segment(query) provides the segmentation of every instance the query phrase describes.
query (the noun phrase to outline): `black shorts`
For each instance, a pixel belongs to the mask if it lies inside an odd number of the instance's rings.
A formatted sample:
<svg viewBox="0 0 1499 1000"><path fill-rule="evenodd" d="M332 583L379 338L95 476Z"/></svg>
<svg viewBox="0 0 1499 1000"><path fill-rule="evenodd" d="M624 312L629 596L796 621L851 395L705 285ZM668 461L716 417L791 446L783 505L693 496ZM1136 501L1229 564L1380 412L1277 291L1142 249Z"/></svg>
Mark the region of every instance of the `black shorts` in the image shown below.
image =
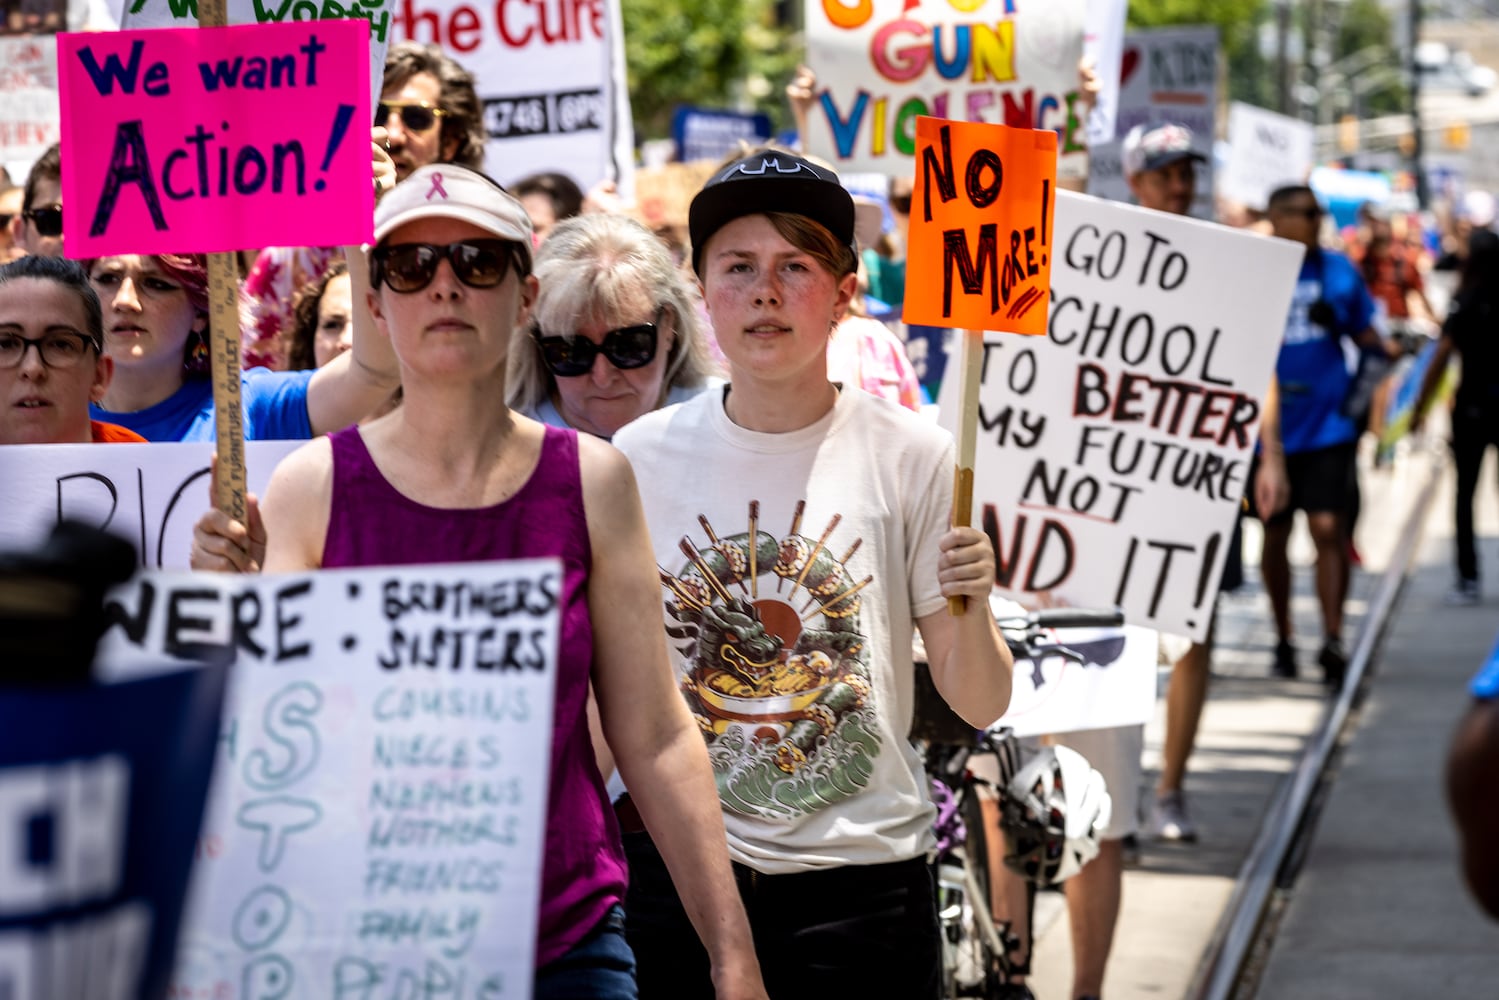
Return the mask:
<svg viewBox="0 0 1499 1000"><path fill-rule="evenodd" d="M1342 513L1348 511L1357 496L1357 479L1356 441L1327 448L1286 455L1285 460L1290 492L1290 502L1268 523L1283 523L1291 518L1297 509L1311 513ZM1250 483L1254 484L1260 459L1257 454L1251 468ZM1248 492L1251 512L1258 516L1253 500L1254 491L1252 485Z"/></svg>

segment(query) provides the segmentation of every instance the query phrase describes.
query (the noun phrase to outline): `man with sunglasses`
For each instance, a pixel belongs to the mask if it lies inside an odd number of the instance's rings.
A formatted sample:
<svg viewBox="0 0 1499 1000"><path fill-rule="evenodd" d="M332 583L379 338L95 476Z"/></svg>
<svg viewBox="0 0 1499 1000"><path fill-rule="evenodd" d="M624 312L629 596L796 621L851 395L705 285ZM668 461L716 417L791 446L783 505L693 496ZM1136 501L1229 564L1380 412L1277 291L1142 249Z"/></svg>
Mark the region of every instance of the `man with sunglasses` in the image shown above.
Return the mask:
<svg viewBox="0 0 1499 1000"><path fill-rule="evenodd" d="M64 256L63 235L60 151L58 144L53 144L32 166L25 185L21 213L10 221L11 234L16 246L26 254L48 257L60 257Z"/></svg>
<svg viewBox="0 0 1499 1000"><path fill-rule="evenodd" d="M387 129L389 154L395 164L398 183L419 167L434 163L458 163L473 169L482 169L485 134L480 103L474 90L473 76L436 46L407 42L392 46L386 60L381 98L376 110L374 124Z"/></svg>
<svg viewBox="0 0 1499 1000"><path fill-rule="evenodd" d="M1306 254L1293 296L1276 367L1276 388L1266 401L1260 465L1283 480L1290 499L1280 510L1258 510L1265 525L1262 571L1278 634L1272 674L1289 679L1298 674L1289 605L1291 579L1287 548L1295 509L1305 510L1308 528L1316 548L1316 586L1325 638L1317 658L1326 684L1334 688L1341 684L1348 659L1342 641L1343 611L1351 572L1345 520L1357 490L1356 451L1359 429L1344 407L1354 381L1344 352L1345 339L1367 354L1390 353L1373 326L1374 304L1362 278L1347 257L1319 246L1323 210L1312 189L1301 184L1277 189L1268 200L1268 216L1274 235L1303 244Z"/></svg>

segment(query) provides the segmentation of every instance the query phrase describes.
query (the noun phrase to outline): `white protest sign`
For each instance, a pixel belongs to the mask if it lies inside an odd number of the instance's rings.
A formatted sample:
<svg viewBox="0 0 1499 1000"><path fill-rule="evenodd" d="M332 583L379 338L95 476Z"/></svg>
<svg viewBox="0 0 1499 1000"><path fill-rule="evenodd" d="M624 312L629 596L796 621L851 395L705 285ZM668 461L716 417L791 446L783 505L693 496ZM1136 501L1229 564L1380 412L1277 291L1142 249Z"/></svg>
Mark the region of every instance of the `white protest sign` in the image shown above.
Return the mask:
<svg viewBox="0 0 1499 1000"><path fill-rule="evenodd" d="M1015 661L1010 707L997 724L1010 727L1020 737L1142 724L1150 721L1156 698L1158 639L1155 630L1131 626L1119 628L1060 628L1040 644L1043 648L1059 646L1084 658L1080 663L1058 652Z"/></svg>
<svg viewBox="0 0 1499 1000"><path fill-rule="evenodd" d="M343 18L364 18L370 22L370 80L372 104L379 99L386 51L391 40L391 23L395 0L225 0L228 25L310 21ZM198 25L198 0L123 0L119 26L128 29L169 27L193 27Z"/></svg>
<svg viewBox="0 0 1499 1000"><path fill-rule="evenodd" d="M1084 53L1091 61L1099 82L1099 90L1087 121L1087 137L1090 147L1115 139L1116 119L1122 71L1122 58L1128 0L1087 0Z"/></svg>
<svg viewBox="0 0 1499 1000"><path fill-rule="evenodd" d="M623 189L632 184L634 139L624 61L620 0L568 0L561 2L502 0L492 4L462 0L400 0L394 19L396 39L437 44L474 75L488 137L486 171L506 184L538 171L567 172L585 191L603 179L615 179Z"/></svg>
<svg viewBox="0 0 1499 1000"><path fill-rule="evenodd" d="M60 519L69 518L119 534L135 546L145 567L187 569L193 524L209 507L209 462L214 449L211 443L162 443L158 444L125 444L21 445L0 447L0 508L7 512L0 520L0 548L24 548L41 542ZM278 462L305 441L255 441L245 443L248 490L261 496Z"/></svg>
<svg viewBox="0 0 1499 1000"><path fill-rule="evenodd" d="M59 140L59 105L55 37L45 36L0 37L0 161L17 162L32 161L40 157L48 147Z"/></svg>
<svg viewBox="0 0 1499 1000"><path fill-rule="evenodd" d="M924 0L882 0L850 5L837 0L806 3L807 61L818 75L818 89L803 142L806 149L844 171L880 172L888 176L911 176L915 148L914 123L917 116L995 123L1028 129L1050 129L1058 131L1058 176L1079 178L1085 168L1084 109L1079 100L1079 62L1082 51L1084 0Z"/></svg>
<svg viewBox="0 0 1499 1000"><path fill-rule="evenodd" d="M1213 173L1211 169L1217 102L1218 31L1213 26L1135 31L1125 35L1114 139L1091 147L1088 192L1096 196L1126 203L1133 200L1121 166L1121 143L1135 125L1182 124L1192 132L1194 149L1201 153L1207 162L1198 166L1195 196L1191 215L1205 219L1213 217Z"/></svg>
<svg viewBox="0 0 1499 1000"><path fill-rule="evenodd" d="M1056 208L1051 314L1046 338L986 335L973 510L995 547L1000 594L1032 606L1039 592L1050 591L1076 607L1123 607L1127 623L1204 638L1230 538L1245 488L1261 410L1304 249L1296 244L1060 190ZM944 426L955 425L956 388L944 384L940 410Z"/></svg>
<svg viewBox="0 0 1499 1000"><path fill-rule="evenodd" d="M114 622L100 649L102 672L114 678L158 671L174 656L237 652L171 995L186 997L401 997L528 998L531 994L549 780L561 567L555 559L247 577L148 573L113 593L106 611Z"/></svg>
<svg viewBox="0 0 1499 1000"><path fill-rule="evenodd" d="M1228 124L1230 153L1226 168L1218 178L1219 194L1226 199L1255 210L1264 210L1271 192L1288 184L1305 184L1314 161L1315 130L1312 124L1239 102L1230 105Z"/></svg>

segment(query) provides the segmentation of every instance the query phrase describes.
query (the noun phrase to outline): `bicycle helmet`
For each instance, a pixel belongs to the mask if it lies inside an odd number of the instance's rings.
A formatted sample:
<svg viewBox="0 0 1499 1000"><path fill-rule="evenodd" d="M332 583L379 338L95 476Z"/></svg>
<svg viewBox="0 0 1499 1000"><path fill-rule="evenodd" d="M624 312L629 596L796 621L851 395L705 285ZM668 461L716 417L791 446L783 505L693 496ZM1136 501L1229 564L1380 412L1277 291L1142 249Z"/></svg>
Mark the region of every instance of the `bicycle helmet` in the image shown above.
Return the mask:
<svg viewBox="0 0 1499 1000"><path fill-rule="evenodd" d="M1101 774L1080 754L1064 746L1045 746L1015 774L1006 786L1001 815L1008 850L1004 860L1009 867L1037 885L1048 885L1068 879L1098 854L1100 834L1109 826L1112 803Z"/></svg>

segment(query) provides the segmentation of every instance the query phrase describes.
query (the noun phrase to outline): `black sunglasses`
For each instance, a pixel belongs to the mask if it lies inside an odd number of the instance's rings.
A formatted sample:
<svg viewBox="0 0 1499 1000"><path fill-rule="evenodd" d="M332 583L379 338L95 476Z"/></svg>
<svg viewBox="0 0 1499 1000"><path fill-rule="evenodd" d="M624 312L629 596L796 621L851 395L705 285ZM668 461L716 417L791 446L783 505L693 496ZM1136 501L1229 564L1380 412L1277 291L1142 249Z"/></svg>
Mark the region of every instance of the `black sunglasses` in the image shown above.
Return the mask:
<svg viewBox="0 0 1499 1000"><path fill-rule="evenodd" d="M1320 206L1311 205L1285 209L1285 213L1288 215L1301 217L1313 221L1320 219L1323 213Z"/></svg>
<svg viewBox="0 0 1499 1000"><path fill-rule="evenodd" d="M524 273L519 243L498 239L480 239L453 243L444 246L420 243L391 244L377 247L371 255L371 284L377 286L382 282L398 293L416 293L432 283L441 260L447 259L459 281L470 287L483 289L498 286L506 277L514 263L518 273Z"/></svg>
<svg viewBox="0 0 1499 1000"><path fill-rule="evenodd" d="M63 215L60 207L34 209L23 213L23 217L29 219L36 229L39 235L49 237L61 236L63 231Z"/></svg>
<svg viewBox="0 0 1499 1000"><path fill-rule="evenodd" d="M432 128L438 118L449 113L445 109L418 102L380 102L377 107L374 119L374 126L381 127L386 125L392 111L397 112L405 129L412 132L425 132Z"/></svg>
<svg viewBox="0 0 1499 1000"><path fill-rule="evenodd" d="M534 326L532 332L548 368L556 377L574 377L586 374L592 369L595 358L601 353L616 369L629 370L644 367L654 359L658 344L658 326L662 313L659 308L653 322L623 327L608 331L598 344L579 334L568 337L544 334Z"/></svg>

